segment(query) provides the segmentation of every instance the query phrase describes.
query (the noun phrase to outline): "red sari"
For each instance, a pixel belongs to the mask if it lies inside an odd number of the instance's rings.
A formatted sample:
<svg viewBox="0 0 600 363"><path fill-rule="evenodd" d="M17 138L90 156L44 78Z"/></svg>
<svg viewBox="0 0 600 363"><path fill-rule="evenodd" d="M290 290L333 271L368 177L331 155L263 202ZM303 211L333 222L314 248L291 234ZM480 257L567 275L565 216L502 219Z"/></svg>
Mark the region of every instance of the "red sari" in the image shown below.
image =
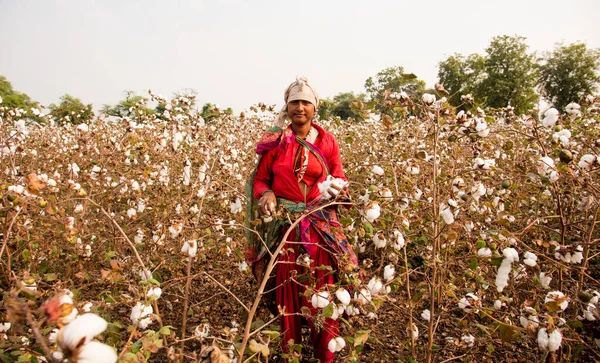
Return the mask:
<svg viewBox="0 0 600 363"><path fill-rule="evenodd" d="M307 286L293 278L308 273L313 284L309 287L316 290L329 290L329 296L334 296L336 283L338 279L337 273L331 274L328 270L315 268L319 266L328 266L336 271L341 264L357 265L356 257L342 234L335 209L330 209L310 215L313 221L301 228L290 232L288 241L302 241L302 243L286 243L275 267L276 303L285 313L280 316L280 327L283 339L282 348L287 353L289 343L301 344L302 307L308 308L312 317L317 311L303 294ZM274 135L267 133L257 148L257 152L262 155L254 177L253 192L257 200L265 190L272 190L278 198L284 198L294 203L305 203L306 207L320 202L321 196L317 184L327 179L327 169L332 176L346 180L337 143L334 137L323 129L313 123L319 132L319 136L311 147L317 155L308 152L308 163L302 179L311 188L305 198L299 187L298 174L293 170L303 147L296 139L289 126L273 140L268 139ZM312 319L306 319L311 332L311 340L315 350L315 357L322 362L332 362L336 355L328 350L329 341L338 336L339 326L336 320L326 318L320 327L315 328ZM311 260L310 269L296 263L298 256L308 253ZM270 147L262 148L260 146L270 143Z"/></svg>

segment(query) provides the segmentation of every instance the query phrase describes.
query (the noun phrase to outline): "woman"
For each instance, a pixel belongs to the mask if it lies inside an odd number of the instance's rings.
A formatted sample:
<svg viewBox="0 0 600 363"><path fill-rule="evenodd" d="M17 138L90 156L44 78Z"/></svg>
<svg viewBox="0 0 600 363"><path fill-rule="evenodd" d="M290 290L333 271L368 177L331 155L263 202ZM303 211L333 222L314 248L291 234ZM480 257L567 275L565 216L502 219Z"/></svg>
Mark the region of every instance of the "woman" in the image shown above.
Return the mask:
<svg viewBox="0 0 600 363"><path fill-rule="evenodd" d="M247 257L252 264L253 272L260 284L268 261L267 248L274 251L291 222L305 212L314 210L330 202L321 195L318 184L326 180L328 175L345 180L338 144L333 136L315 123L314 118L319 102L317 94L305 79L299 78L286 89L284 95L285 105L278 117L275 126L265 133L257 146L257 152L260 156L257 168L249 183L250 198L259 202L249 204L248 214L251 227L257 229L261 238L256 238L257 234L251 234ZM290 344L301 344L301 329L303 313L307 318L316 357L322 362L333 362L335 355L327 347L330 340L338 335L338 322L331 319L317 319L316 310L303 294L309 288L308 296L317 291L329 291L329 296L333 296L336 289L334 285L340 277L340 272L352 273L357 265L357 258L342 232L335 208L330 206L312 213L290 232L275 269L275 298L280 314L280 325L283 351L288 353ZM336 190L339 199L348 196L345 190ZM262 224L257 213L271 221ZM284 128L286 120L291 122Z"/></svg>

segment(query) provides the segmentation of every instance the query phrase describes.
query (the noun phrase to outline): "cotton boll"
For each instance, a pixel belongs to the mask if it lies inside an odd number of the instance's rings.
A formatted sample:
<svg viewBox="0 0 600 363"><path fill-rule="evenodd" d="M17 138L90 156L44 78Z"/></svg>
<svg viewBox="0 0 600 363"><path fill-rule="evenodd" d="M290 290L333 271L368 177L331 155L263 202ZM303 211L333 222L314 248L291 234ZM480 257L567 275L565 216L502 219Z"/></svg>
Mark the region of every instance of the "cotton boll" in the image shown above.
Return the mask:
<svg viewBox="0 0 600 363"><path fill-rule="evenodd" d="M387 243L385 236L382 231L378 231L378 232L374 234L373 239L372 239L374 244L376 248L382 248L386 247Z"/></svg>
<svg viewBox="0 0 600 363"><path fill-rule="evenodd" d="M370 302L372 298L369 290L364 288L361 288L359 292L355 292L355 300L357 300L361 302L362 304L366 304Z"/></svg>
<svg viewBox="0 0 600 363"><path fill-rule="evenodd" d="M410 338L415 340L418 339L419 334L419 330L417 326L413 323L411 327L407 329L408 334Z"/></svg>
<svg viewBox="0 0 600 363"><path fill-rule="evenodd" d="M523 263L529 266L533 267L537 265L537 257L534 253L527 251L529 252L525 252L524 257Z"/></svg>
<svg viewBox="0 0 600 363"><path fill-rule="evenodd" d="M499 267L497 276L495 282L497 289L498 292L502 292L504 288L508 285L509 274L512 266L512 264L507 258L503 259L500 267Z"/></svg>
<svg viewBox="0 0 600 363"><path fill-rule="evenodd" d="M145 271L143 270L139 272L141 280L141 281L145 281L153 279L153 278L152 274L150 270L146 269Z"/></svg>
<svg viewBox="0 0 600 363"><path fill-rule="evenodd" d="M349 292L345 289L343 288L339 288L336 292L335 294L340 303L344 305L349 305L351 301L351 297Z"/></svg>
<svg viewBox="0 0 600 363"><path fill-rule="evenodd" d="M386 265L384 269L384 277L385 281L389 282L393 280L395 277L395 269L393 265Z"/></svg>
<svg viewBox="0 0 600 363"><path fill-rule="evenodd" d="M490 248L486 247L485 247L478 249L478 257L483 258L488 258L492 256L492 252Z"/></svg>
<svg viewBox="0 0 600 363"><path fill-rule="evenodd" d="M533 328L537 328L539 325L539 320L537 316L535 315L529 315L528 317L522 316L520 316L520 323L522 327L526 329L530 327Z"/></svg>
<svg viewBox="0 0 600 363"><path fill-rule="evenodd" d="M159 287L151 287L148 291L146 296L151 299L156 300L160 297L162 293L162 289Z"/></svg>
<svg viewBox="0 0 600 363"><path fill-rule="evenodd" d="M340 337L336 337L336 338L331 339L328 344L328 350L333 353L341 351L345 346L345 344L346 344L344 339Z"/></svg>
<svg viewBox="0 0 600 363"><path fill-rule="evenodd" d="M193 258L196 256L198 247L197 242L196 240L188 240L190 241L185 241L182 247L181 252L181 253L190 257Z"/></svg>
<svg viewBox="0 0 600 363"><path fill-rule="evenodd" d="M565 108L565 110L569 115L576 116L580 116L581 114L581 106L578 104L574 102L570 102Z"/></svg>
<svg viewBox="0 0 600 363"><path fill-rule="evenodd" d="M470 334L468 335L463 335L460 340L467 344L468 347L473 347L473 346L475 342L475 338L471 335Z"/></svg>
<svg viewBox="0 0 600 363"><path fill-rule="evenodd" d="M430 311L429 309L425 309L421 314L421 318L428 322L430 321Z"/></svg>
<svg viewBox="0 0 600 363"><path fill-rule="evenodd" d="M595 316L596 315L598 314L598 311L595 305L591 303L588 303L585 310L584 309L583 315L584 319L589 321L593 321L597 320Z"/></svg>
<svg viewBox="0 0 600 363"><path fill-rule="evenodd" d="M132 311L130 315L130 319L133 324L137 324L141 329L145 329L152 321L149 316L153 313L153 309L151 305L146 305L140 302L138 302L132 309Z"/></svg>
<svg viewBox="0 0 600 363"><path fill-rule="evenodd" d="M87 344L97 335L103 332L107 327L107 322L100 317L94 314L88 313L80 316L60 330L57 337L58 344L62 351L73 351L82 345Z"/></svg>
<svg viewBox="0 0 600 363"><path fill-rule="evenodd" d="M436 100L436 99L435 95L426 93L422 95L422 98L421 98L424 103L428 105L432 105Z"/></svg>
<svg viewBox="0 0 600 363"><path fill-rule="evenodd" d="M597 158L593 155L589 154L584 154L586 155L581 156L579 163L578 161L578 166L585 171L590 171L594 165L595 162L597 162Z"/></svg>
<svg viewBox="0 0 600 363"><path fill-rule="evenodd" d="M441 204L440 207L440 214L444 220L445 223L449 225L453 223L454 223L454 216L450 208L445 204Z"/></svg>
<svg viewBox="0 0 600 363"><path fill-rule="evenodd" d="M462 298L461 299L458 303L459 308L460 308L467 312L471 312L473 310L470 308L480 306L479 298L474 294L472 293L468 293ZM475 309L475 312L478 312L478 309Z"/></svg>
<svg viewBox="0 0 600 363"><path fill-rule="evenodd" d="M558 291L553 291L548 293L547 292L544 303L546 304L550 303L555 305L563 311L568 307L568 299L562 292Z"/></svg>
<svg viewBox="0 0 600 363"><path fill-rule="evenodd" d="M546 127L553 127L556 123L558 121L559 115L559 111L554 108L551 108L544 112L544 119L542 120L542 124Z"/></svg>
<svg viewBox="0 0 600 363"><path fill-rule="evenodd" d="M548 333L546 328L542 328L538 331L537 338L538 345L543 351L548 351L549 339Z"/></svg>
<svg viewBox="0 0 600 363"><path fill-rule="evenodd" d="M497 299L496 301L495 299L494 305L494 309L496 310L500 310L502 308L503 304L501 301L502 300Z"/></svg>
<svg viewBox="0 0 600 363"><path fill-rule="evenodd" d="M230 208L230 210L232 214L236 214L242 211L243 210L242 205L240 198L236 198L235 202L231 203Z"/></svg>
<svg viewBox="0 0 600 363"><path fill-rule="evenodd" d="M552 279L552 277L547 275L543 272L540 272L539 277L540 283L543 288L548 289L549 287L549 285Z"/></svg>
<svg viewBox="0 0 600 363"><path fill-rule="evenodd" d="M365 219L371 223L372 223L378 218L379 218L381 211L381 209L379 205L376 201L374 201L370 203L370 205L366 208L365 213Z"/></svg>
<svg viewBox="0 0 600 363"><path fill-rule="evenodd" d="M194 330L194 336L199 339L202 340L208 337L210 332L210 325L207 323L202 323L197 326Z"/></svg>
<svg viewBox="0 0 600 363"><path fill-rule="evenodd" d="M357 308L353 306L348 305L345 309L345 313L349 316L359 315L360 314L360 310Z"/></svg>
<svg viewBox="0 0 600 363"><path fill-rule="evenodd" d="M383 176L384 174L384 169L377 165L374 165L372 169L372 173L378 176Z"/></svg>
<svg viewBox="0 0 600 363"><path fill-rule="evenodd" d="M548 341L548 351L553 352L559 349L561 345L562 341L562 335L559 329L555 329L549 334Z"/></svg>
<svg viewBox="0 0 600 363"><path fill-rule="evenodd" d="M101 363L116 362L118 358L114 348L108 345L101 343L97 341L92 341L82 347L79 351L77 355L77 362L84 363Z"/></svg>
<svg viewBox="0 0 600 363"><path fill-rule="evenodd" d="M373 296L377 294L382 290L383 286L382 282L379 278L375 277L369 281L367 287Z"/></svg>
<svg viewBox="0 0 600 363"><path fill-rule="evenodd" d="M311 302L314 308L323 308L329 305L329 293L326 291L322 291L312 295Z"/></svg>
<svg viewBox="0 0 600 363"><path fill-rule="evenodd" d="M515 262L518 262L519 260L518 252L514 248L510 247L503 249L503 254L507 260L508 259L511 263Z"/></svg>
<svg viewBox="0 0 600 363"><path fill-rule="evenodd" d="M401 250L405 245L405 239L402 233L397 229L396 228L393 232L392 241L392 247L397 250Z"/></svg>

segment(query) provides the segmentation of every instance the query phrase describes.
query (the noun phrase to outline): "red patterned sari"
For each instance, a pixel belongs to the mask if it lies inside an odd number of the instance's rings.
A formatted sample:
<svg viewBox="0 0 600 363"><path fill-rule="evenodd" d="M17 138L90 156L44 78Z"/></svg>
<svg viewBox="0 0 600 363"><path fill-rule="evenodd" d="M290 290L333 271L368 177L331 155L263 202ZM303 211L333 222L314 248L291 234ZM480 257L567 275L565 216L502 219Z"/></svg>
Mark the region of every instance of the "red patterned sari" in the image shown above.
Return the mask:
<svg viewBox="0 0 600 363"><path fill-rule="evenodd" d="M285 130L275 127L266 132L256 148L260 157L257 168L248 185L249 201L247 211L248 225L260 232L263 242L253 233L249 234L249 241L246 256L257 279L261 282L267 261L268 251L276 249L290 223L304 213L318 208L328 203L322 199L317 185L329 175L346 180L342 167L338 145L332 135L313 123L320 133L313 145L295 136L289 127ZM311 339L315 349L315 357L324 362L332 362L335 356L327 347L330 340L338 335L338 321L327 318L316 326L313 321L316 311L304 295L305 290L330 290L330 296L334 295L340 271L353 272L359 262L343 233L334 207L327 207L310 214L291 232L279 258L275 271L275 302L282 313L280 319L280 327L283 339L282 348L287 351L288 343L301 344L301 324L305 317L311 332ZM258 220L256 201L265 190L272 190L276 196L280 218L264 224ZM305 150L309 151L302 178L311 188L304 197L298 183L298 155Z"/></svg>

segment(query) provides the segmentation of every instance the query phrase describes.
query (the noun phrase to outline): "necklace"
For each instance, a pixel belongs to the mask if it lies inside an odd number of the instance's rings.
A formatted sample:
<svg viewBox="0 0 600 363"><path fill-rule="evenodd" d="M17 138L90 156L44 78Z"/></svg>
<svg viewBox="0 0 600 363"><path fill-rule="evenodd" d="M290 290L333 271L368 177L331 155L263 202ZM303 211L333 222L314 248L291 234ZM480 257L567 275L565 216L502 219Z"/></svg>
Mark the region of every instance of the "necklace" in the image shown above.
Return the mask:
<svg viewBox="0 0 600 363"><path fill-rule="evenodd" d="M311 126L310 130L309 131L304 139L305 140L308 142L313 143L315 142L319 134L319 132L316 128Z"/></svg>

